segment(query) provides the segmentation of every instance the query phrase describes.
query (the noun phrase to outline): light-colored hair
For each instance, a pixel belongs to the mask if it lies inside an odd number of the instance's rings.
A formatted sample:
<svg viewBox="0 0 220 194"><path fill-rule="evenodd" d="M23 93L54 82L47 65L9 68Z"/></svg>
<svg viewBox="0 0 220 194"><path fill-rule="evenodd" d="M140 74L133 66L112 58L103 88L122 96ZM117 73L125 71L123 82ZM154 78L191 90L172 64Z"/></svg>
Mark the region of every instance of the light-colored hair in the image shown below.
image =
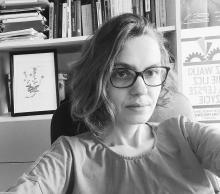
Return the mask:
<svg viewBox="0 0 220 194"><path fill-rule="evenodd" d="M166 42L161 33L160 33L143 17L132 14L123 14L113 18L104 24L86 43L79 61L75 64L71 74L71 78L69 84L71 88L71 114L73 118L76 117L83 119L84 121L94 133L98 135L102 132L104 127L107 123L115 121L115 109L114 105L109 98L106 90L116 58L127 40L131 38L140 36L147 35L158 41L161 53L161 64L167 66L169 63L169 55L164 43ZM164 97L158 100L158 104L162 102ZM162 88L162 90L166 88L166 83Z"/></svg>

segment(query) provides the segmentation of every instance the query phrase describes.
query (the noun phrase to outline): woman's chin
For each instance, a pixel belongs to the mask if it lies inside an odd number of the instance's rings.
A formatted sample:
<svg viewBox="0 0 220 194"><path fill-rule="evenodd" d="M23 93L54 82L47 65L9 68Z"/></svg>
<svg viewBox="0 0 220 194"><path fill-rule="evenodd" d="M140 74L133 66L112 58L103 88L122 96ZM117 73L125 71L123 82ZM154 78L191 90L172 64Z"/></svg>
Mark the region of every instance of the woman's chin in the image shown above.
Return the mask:
<svg viewBox="0 0 220 194"><path fill-rule="evenodd" d="M143 124L149 121L149 120L151 116L151 114L145 115L147 114L142 114L144 115L136 115L132 117L133 116L129 116L126 118L126 122L129 124Z"/></svg>

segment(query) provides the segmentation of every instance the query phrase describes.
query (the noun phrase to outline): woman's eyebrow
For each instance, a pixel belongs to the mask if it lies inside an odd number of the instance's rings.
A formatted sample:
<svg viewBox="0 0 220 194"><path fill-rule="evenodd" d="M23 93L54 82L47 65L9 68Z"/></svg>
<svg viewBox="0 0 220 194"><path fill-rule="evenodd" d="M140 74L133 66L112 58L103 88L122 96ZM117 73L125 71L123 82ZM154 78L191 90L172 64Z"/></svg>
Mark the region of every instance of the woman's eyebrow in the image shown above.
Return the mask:
<svg viewBox="0 0 220 194"><path fill-rule="evenodd" d="M121 62L116 62L114 66L114 67L119 68L127 68L133 70L135 70L135 67L127 63Z"/></svg>
<svg viewBox="0 0 220 194"><path fill-rule="evenodd" d="M135 66L129 64L124 62L116 62L114 66L116 68L127 68L132 70L136 70ZM152 67L159 67L162 65L160 64L153 64L149 66L145 69L148 69Z"/></svg>

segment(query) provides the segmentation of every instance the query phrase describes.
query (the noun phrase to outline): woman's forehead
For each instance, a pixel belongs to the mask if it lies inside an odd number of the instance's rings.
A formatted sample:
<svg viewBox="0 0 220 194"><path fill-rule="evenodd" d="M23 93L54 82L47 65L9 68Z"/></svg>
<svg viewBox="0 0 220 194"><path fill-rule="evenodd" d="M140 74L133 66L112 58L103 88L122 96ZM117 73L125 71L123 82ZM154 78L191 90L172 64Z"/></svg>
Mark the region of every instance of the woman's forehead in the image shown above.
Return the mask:
<svg viewBox="0 0 220 194"><path fill-rule="evenodd" d="M135 68L135 69L142 68L146 68L149 66L155 65L159 65L161 61L161 54L159 45L157 41L153 38L147 35L142 35L144 36L140 36L128 39L125 43L122 49L116 59L115 64L116 65L118 65L123 66L128 65Z"/></svg>

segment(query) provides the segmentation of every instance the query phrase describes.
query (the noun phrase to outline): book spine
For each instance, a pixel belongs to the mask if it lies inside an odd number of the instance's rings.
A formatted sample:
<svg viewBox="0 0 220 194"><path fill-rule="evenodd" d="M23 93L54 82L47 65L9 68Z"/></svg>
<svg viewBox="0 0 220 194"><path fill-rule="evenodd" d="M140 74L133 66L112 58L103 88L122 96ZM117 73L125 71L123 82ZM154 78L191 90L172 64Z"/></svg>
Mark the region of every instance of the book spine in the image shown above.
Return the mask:
<svg viewBox="0 0 220 194"><path fill-rule="evenodd" d="M79 0L75 0L77 1L74 1L75 12L76 24L76 32L77 36L81 36L82 34L82 32L81 19L82 21L81 17L81 13L82 15L81 10L81 1Z"/></svg>
<svg viewBox="0 0 220 194"><path fill-rule="evenodd" d="M43 23L42 25L42 21L38 20L36 20L34 21L19 22L13 23L9 23L5 24L3 28L2 27L2 32L8 32L18 30L22 30L30 28L32 28L39 32L43 32L45 31L45 27Z"/></svg>
<svg viewBox="0 0 220 194"><path fill-rule="evenodd" d="M58 38L61 38L62 36L62 23L63 9L63 5L64 1L58 1L59 3L58 9L59 7L58 15Z"/></svg>
<svg viewBox="0 0 220 194"><path fill-rule="evenodd" d="M111 18L110 11L110 1L106 0L104 0L104 6L105 18L106 22L107 21Z"/></svg>
<svg viewBox="0 0 220 194"><path fill-rule="evenodd" d="M160 0L155 0L155 7L156 21L156 27L160 27Z"/></svg>
<svg viewBox="0 0 220 194"><path fill-rule="evenodd" d="M139 13L140 11L139 15L144 16L144 9L143 0L140 0L139 3Z"/></svg>
<svg viewBox="0 0 220 194"><path fill-rule="evenodd" d="M138 14L138 11L137 4L136 0L132 0L132 9L134 14Z"/></svg>
<svg viewBox="0 0 220 194"><path fill-rule="evenodd" d="M160 22L161 22L160 26L165 27L167 25L166 20L166 0L161 0L160 5Z"/></svg>
<svg viewBox="0 0 220 194"><path fill-rule="evenodd" d="M29 17L33 17L38 16L38 12L36 11L32 11L34 12L22 13L16 13L8 14L0 15L0 20L2 20L12 18L20 18Z"/></svg>
<svg viewBox="0 0 220 194"><path fill-rule="evenodd" d="M96 4L96 0L91 0L91 4L92 14L92 23L93 33L97 30L98 26L97 16L97 12L96 9L97 11Z"/></svg>
<svg viewBox="0 0 220 194"><path fill-rule="evenodd" d="M53 0L54 4L54 22L53 27L54 25L53 31L53 35L54 33L53 37L55 38L58 38L58 33L59 19L59 2L55 0L54 2Z"/></svg>
<svg viewBox="0 0 220 194"><path fill-rule="evenodd" d="M150 0L150 11L151 9L150 14L150 20L156 27L156 12L155 1L157 0Z"/></svg>
<svg viewBox="0 0 220 194"><path fill-rule="evenodd" d="M97 17L98 26L99 28L102 24L102 11L101 8L102 10L101 5L101 1L99 0L96 2Z"/></svg>
<svg viewBox="0 0 220 194"><path fill-rule="evenodd" d="M36 16L28 17L24 17L18 18L20 17L16 18L10 18L2 20L2 23L11 23L20 22L33 21L40 20L44 22L46 21L46 18L42 15L40 13Z"/></svg>
<svg viewBox="0 0 220 194"><path fill-rule="evenodd" d="M67 37L72 37L72 27L71 16L72 18L71 13L71 0L67 0L67 17L66 15L67 19L67 22L66 20L67 26Z"/></svg>
<svg viewBox="0 0 220 194"><path fill-rule="evenodd" d="M151 11L150 0L144 0L144 11L146 12L150 12Z"/></svg>
<svg viewBox="0 0 220 194"><path fill-rule="evenodd" d="M75 13L75 5L74 0L71 0L71 36L77 36L76 29L76 19L75 16L76 18Z"/></svg>
<svg viewBox="0 0 220 194"><path fill-rule="evenodd" d="M101 9L102 13L101 11L102 15L102 20L104 24L106 21L106 17L105 8L104 1L106 0L101 0Z"/></svg>
<svg viewBox="0 0 220 194"><path fill-rule="evenodd" d="M93 34L92 21L92 11L91 4L84 4L86 5L82 5L82 27L83 35L91 35Z"/></svg>
<svg viewBox="0 0 220 194"><path fill-rule="evenodd" d="M52 39L54 38L54 2L50 2L49 9L49 37L47 38Z"/></svg>
<svg viewBox="0 0 220 194"><path fill-rule="evenodd" d="M62 38L66 38L67 36L67 3L63 3L62 8Z"/></svg>

